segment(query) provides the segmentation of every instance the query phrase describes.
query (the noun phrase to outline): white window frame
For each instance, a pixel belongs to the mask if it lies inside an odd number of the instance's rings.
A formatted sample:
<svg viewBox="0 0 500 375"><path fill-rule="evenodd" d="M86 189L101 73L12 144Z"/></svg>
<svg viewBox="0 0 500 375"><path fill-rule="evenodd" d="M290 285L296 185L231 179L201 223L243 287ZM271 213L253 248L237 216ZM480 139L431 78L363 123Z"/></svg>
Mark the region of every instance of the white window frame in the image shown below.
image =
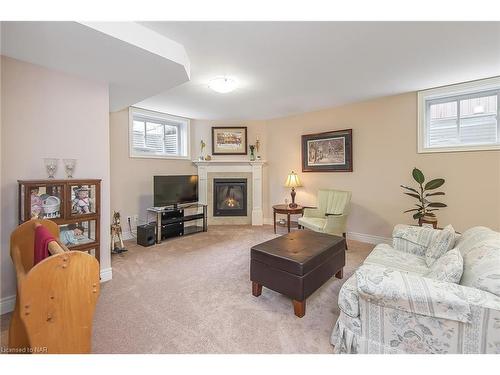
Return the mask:
<svg viewBox="0 0 500 375"><path fill-rule="evenodd" d="M427 102L431 100L451 98L462 95L472 95L484 92L500 90L500 77L495 77L486 79L435 88L418 92L417 97L418 102L417 123L418 128L417 141L417 145L418 153L454 152L469 151L500 150L500 143L493 144L473 145L463 145L444 147L427 147ZM500 94L497 97L497 126L500 126Z"/></svg>
<svg viewBox="0 0 500 375"><path fill-rule="evenodd" d="M183 117L175 116L159 112L147 110L135 107L129 107L129 158L142 158L163 159L186 160L190 160L190 148L191 144L190 139L190 119L185 118ZM185 142L184 147L186 151L186 155L166 155L168 154L160 155L151 153L151 154L135 151L133 145L133 130L134 114L143 118L149 118L152 120L165 120L179 122L185 126L184 136L185 140L180 142Z"/></svg>

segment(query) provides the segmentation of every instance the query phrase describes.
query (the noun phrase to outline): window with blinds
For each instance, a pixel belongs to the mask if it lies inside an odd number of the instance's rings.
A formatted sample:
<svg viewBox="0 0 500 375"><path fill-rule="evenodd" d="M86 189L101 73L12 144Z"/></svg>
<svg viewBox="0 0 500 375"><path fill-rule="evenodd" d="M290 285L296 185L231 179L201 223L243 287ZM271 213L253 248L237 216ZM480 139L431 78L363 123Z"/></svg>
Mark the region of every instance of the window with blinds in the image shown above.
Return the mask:
<svg viewBox="0 0 500 375"><path fill-rule="evenodd" d="M189 120L182 118L159 113L146 111L141 109L131 108L130 151L131 157L147 157L170 158L188 158L188 133Z"/></svg>
<svg viewBox="0 0 500 375"><path fill-rule="evenodd" d="M500 123L499 118L500 96L500 82L498 78L485 80L424 91L419 93L419 152L450 151L495 149L500 148Z"/></svg>

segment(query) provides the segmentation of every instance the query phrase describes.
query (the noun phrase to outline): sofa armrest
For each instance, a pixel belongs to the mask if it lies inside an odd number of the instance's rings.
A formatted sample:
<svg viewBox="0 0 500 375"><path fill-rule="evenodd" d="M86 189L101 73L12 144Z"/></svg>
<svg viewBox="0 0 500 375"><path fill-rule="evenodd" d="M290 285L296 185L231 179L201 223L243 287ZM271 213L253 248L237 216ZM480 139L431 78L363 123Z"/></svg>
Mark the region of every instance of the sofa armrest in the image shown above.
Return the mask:
<svg viewBox="0 0 500 375"><path fill-rule="evenodd" d="M329 214L327 215L326 216L326 222L325 226L324 231L328 233L335 233L339 235L341 235L346 232L346 226L348 215L343 214L341 215L335 215Z"/></svg>
<svg viewBox="0 0 500 375"><path fill-rule="evenodd" d="M400 251L420 256L425 256L426 249L428 248L435 237L439 234L439 230L427 227L423 227L410 225L399 224L394 227L392 235L393 241L393 248Z"/></svg>
<svg viewBox="0 0 500 375"><path fill-rule="evenodd" d="M318 208L314 207L305 207L303 211L303 216L306 217L324 217L324 213L319 210Z"/></svg>
<svg viewBox="0 0 500 375"><path fill-rule="evenodd" d="M377 265L364 265L356 271L356 279L359 296L367 301L384 307L401 310L416 314L468 323L472 322L471 304L480 305L487 308L497 306L496 302L490 298L490 294L484 295L478 290L451 283L437 281L420 276L414 275Z"/></svg>

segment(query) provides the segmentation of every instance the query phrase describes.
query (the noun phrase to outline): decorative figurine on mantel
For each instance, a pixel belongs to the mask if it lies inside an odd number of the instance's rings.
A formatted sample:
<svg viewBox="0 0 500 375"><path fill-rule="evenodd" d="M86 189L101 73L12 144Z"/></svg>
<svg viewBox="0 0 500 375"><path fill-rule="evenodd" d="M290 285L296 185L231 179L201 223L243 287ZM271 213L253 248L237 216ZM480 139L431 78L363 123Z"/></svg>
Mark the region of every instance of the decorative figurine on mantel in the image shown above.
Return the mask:
<svg viewBox="0 0 500 375"><path fill-rule="evenodd" d="M199 160L201 161L205 160L204 154L204 150L206 146L206 144L203 139L201 139L200 144L200 153Z"/></svg>
<svg viewBox="0 0 500 375"><path fill-rule="evenodd" d="M111 225L111 252L114 254L119 254L128 250L124 246L122 235L122 230L120 222L120 213L115 211L114 210L113 218L113 222Z"/></svg>
<svg viewBox="0 0 500 375"><path fill-rule="evenodd" d="M254 154L255 148L257 146L253 145L249 145L250 153L250 159L251 161L255 161L255 152Z"/></svg>
<svg viewBox="0 0 500 375"><path fill-rule="evenodd" d="M260 148L261 144L258 135L256 139L255 145L257 156L256 155L257 160L260 160L261 159L260 152Z"/></svg>

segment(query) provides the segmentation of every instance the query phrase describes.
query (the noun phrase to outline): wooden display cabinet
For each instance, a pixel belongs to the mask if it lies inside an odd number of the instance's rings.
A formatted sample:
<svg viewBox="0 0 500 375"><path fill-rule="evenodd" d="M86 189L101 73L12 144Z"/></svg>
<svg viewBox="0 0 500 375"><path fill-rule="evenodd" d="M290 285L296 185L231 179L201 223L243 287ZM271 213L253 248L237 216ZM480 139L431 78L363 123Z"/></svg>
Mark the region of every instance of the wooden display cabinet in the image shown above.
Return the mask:
<svg viewBox="0 0 500 375"><path fill-rule="evenodd" d="M49 179L41 180L18 180L19 224L36 217L51 220L58 224L61 232L59 240L70 249L93 253L99 262L100 260L100 179L67 179L63 180Z"/></svg>

